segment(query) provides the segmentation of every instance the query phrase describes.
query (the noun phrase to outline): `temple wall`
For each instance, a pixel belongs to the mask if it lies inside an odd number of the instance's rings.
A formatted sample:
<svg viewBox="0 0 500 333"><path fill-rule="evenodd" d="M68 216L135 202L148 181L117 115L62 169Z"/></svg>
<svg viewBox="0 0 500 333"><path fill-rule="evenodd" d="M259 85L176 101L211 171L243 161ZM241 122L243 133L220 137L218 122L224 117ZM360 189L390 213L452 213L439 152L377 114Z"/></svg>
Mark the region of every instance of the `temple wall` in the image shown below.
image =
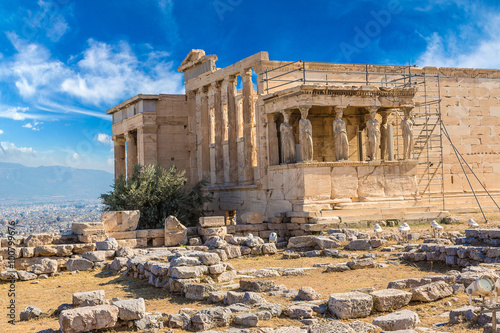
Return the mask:
<svg viewBox="0 0 500 333"><path fill-rule="evenodd" d="M158 152L158 164L167 169L172 165L174 165L181 170L186 170L186 176L190 178L192 165L191 158L191 154L192 146L189 119L189 113L187 99L185 95L160 95L161 99L157 103L156 108L158 144L157 148Z"/></svg>

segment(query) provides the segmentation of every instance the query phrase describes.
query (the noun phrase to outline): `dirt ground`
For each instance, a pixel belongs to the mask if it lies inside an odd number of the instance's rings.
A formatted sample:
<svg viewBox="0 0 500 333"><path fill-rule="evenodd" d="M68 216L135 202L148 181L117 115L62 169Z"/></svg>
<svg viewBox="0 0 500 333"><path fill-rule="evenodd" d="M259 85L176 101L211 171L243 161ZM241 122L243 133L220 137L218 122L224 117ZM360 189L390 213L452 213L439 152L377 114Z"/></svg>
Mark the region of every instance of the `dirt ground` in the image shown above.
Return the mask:
<svg viewBox="0 0 500 333"><path fill-rule="evenodd" d="M97 270L75 274L63 272L58 276L43 280L36 284L26 281L17 282L15 286L16 314L19 320L19 314L26 306L34 305L48 315L43 318L26 322L16 322L16 326L8 324L7 309L9 284L0 283L0 333L28 333L51 328L55 330L59 329L58 319L50 315L60 304L72 302L72 293L95 290L105 290L107 300L114 297L125 298L136 298L141 297L146 300L146 310L171 314L178 313L179 309L186 307L200 309L214 306L205 302L197 302L189 301L182 297L154 287L143 281L113 273L107 270ZM402 263L398 266L391 266L387 268L364 269L339 273L325 273L323 268L308 269L304 276L275 277L270 279L289 288L298 289L303 286L311 286L327 300L330 293L345 292L365 287L386 288L388 283L393 280L412 277L421 277L442 273L451 268L427 264ZM417 312L422 322L419 326L427 327L439 332L483 332L479 327L470 327L465 324L450 326L445 325L449 318L441 314L469 303L465 293L430 303L413 303L405 308ZM253 268L280 267L296 268L301 267L311 267L317 263L339 263L347 260L327 257L302 258L284 260L279 253L272 256L249 257L230 261L237 270ZM283 317L261 322L261 327L302 326L300 322ZM478 214L459 216L462 223L454 225L444 225L446 231L467 229L466 220L472 216L480 225L482 220ZM287 304L292 300L277 296L265 296L268 301ZM412 230L422 234L430 233L428 225L412 226ZM500 214L489 214L490 226L495 228L500 220ZM376 313L360 320L370 322L381 313ZM106 332L126 332L126 330L110 330ZM386 260L381 257L386 253L381 252L378 261ZM444 305L448 301L452 303L452 307ZM361 255L364 251L356 251Z"/></svg>

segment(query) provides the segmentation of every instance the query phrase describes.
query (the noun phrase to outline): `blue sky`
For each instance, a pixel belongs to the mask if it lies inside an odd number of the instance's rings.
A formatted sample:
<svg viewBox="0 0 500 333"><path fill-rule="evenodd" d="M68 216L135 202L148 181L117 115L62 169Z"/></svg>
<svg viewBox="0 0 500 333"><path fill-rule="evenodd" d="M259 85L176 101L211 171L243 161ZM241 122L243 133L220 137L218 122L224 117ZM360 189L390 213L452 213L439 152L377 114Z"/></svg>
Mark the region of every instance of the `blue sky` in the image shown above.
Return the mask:
<svg viewBox="0 0 500 333"><path fill-rule="evenodd" d="M57 165L113 171L113 154L111 138L111 122L105 110L139 93L183 93L183 76L176 70L191 48L200 48L219 57L217 67L224 67L260 51L268 51L271 60L291 60L383 64L414 64L425 66L500 68L500 5L498 1L398 0L354 1L314 0L305 1L215 0L152 0L132 1L22 0L14 1L0 0L0 161L15 162L30 166Z"/></svg>

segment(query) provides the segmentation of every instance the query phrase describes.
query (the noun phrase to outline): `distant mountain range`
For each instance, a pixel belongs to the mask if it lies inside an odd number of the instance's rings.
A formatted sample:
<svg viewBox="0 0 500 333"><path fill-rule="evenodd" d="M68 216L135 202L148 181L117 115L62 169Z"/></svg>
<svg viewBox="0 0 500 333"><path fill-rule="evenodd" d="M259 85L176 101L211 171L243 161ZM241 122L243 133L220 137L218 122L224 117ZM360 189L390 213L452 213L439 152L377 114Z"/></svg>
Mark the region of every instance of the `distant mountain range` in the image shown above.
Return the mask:
<svg viewBox="0 0 500 333"><path fill-rule="evenodd" d="M29 167L15 163L0 162L0 200L4 199L17 200L50 200L51 198L58 199L97 199L101 193L110 192L113 181L113 174L102 170L78 169L62 166L51 166Z"/></svg>

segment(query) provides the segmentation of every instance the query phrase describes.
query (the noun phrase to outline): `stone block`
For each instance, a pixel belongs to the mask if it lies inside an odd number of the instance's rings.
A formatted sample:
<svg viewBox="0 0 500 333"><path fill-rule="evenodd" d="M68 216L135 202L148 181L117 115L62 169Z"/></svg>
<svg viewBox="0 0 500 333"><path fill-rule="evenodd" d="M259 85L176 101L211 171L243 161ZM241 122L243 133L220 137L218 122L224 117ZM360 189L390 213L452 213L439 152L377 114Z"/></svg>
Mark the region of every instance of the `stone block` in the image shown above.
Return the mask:
<svg viewBox="0 0 500 333"><path fill-rule="evenodd" d="M140 217L140 210L132 210L130 211L113 211L105 212L101 214L101 221L103 224L106 232L127 231L131 231L136 230Z"/></svg>
<svg viewBox="0 0 500 333"><path fill-rule="evenodd" d="M27 237L25 241L25 246L30 247L34 247L42 245L47 245L52 244L54 237L54 235L42 233L43 234L33 234Z"/></svg>
<svg viewBox="0 0 500 333"><path fill-rule="evenodd" d="M188 243L187 234L187 228L179 222L177 218L173 216L169 216L165 221L164 237L165 241L165 246L175 246L184 245Z"/></svg>
<svg viewBox="0 0 500 333"><path fill-rule="evenodd" d="M55 245L41 245L35 247L35 256L56 256L57 254L57 249Z"/></svg>
<svg viewBox="0 0 500 333"><path fill-rule="evenodd" d="M258 224L263 223L263 214L260 212L248 212L246 213L245 213L240 216L242 223L247 224Z"/></svg>
<svg viewBox="0 0 500 333"><path fill-rule="evenodd" d="M328 307L329 311L340 319L360 318L367 317L371 313L373 306L373 298L369 295L359 292L350 292L346 293L337 293L330 295L328 303Z"/></svg>
<svg viewBox="0 0 500 333"><path fill-rule="evenodd" d="M84 271L89 270L93 268L94 264L92 261L82 258L76 258L72 259L69 259L67 263L66 262L66 267L68 271Z"/></svg>
<svg viewBox="0 0 500 333"><path fill-rule="evenodd" d="M374 309L380 312L385 312L397 310L409 304L412 297L412 293L396 289L386 289L382 290L378 290L370 293L374 300Z"/></svg>
<svg viewBox="0 0 500 333"><path fill-rule="evenodd" d="M57 272L58 267L58 263L57 261L52 259L44 258L45 259L41 259L38 263L31 266L26 270L36 274L51 274Z"/></svg>
<svg viewBox="0 0 500 333"><path fill-rule="evenodd" d="M104 303L105 295L105 294L104 290L98 290L94 291L82 292L74 293L72 297L72 301L74 306L83 306L81 307L99 305Z"/></svg>
<svg viewBox="0 0 500 333"><path fill-rule="evenodd" d="M115 326L117 322L119 310L116 306L108 305L99 305L95 306L66 310L62 311L59 317L60 330L64 333L75 333L91 331L102 329L111 328Z"/></svg>
<svg viewBox="0 0 500 333"><path fill-rule="evenodd" d="M316 242L314 240L314 236L307 235L309 236L301 236L291 237L288 242L287 248L291 249L296 248L296 249L301 248L311 248L316 246Z"/></svg>
<svg viewBox="0 0 500 333"><path fill-rule="evenodd" d="M119 311L118 317L122 320L127 321L140 319L144 317L146 312L145 303L144 298L140 298L136 299L120 300L113 302L113 305L117 307Z"/></svg>
<svg viewBox="0 0 500 333"><path fill-rule="evenodd" d="M182 292L187 299L200 301L208 298L210 292L221 291L221 286L217 284L206 284L202 283L197 284L191 283L193 284L185 284L182 290Z"/></svg>
<svg viewBox="0 0 500 333"><path fill-rule="evenodd" d="M104 231L104 224L101 222L73 222L71 228L72 233L76 235L81 235L88 234L100 231Z"/></svg>
<svg viewBox="0 0 500 333"><path fill-rule="evenodd" d="M450 285L443 281L434 282L429 284L417 287L411 290L412 294L412 301L416 301L429 302L437 300L446 297L453 295L453 289Z"/></svg>
<svg viewBox="0 0 500 333"><path fill-rule="evenodd" d="M199 218L199 222L200 226L204 228L207 227L220 227L225 226L225 217L223 216L211 216L209 217L201 217Z"/></svg>
<svg viewBox="0 0 500 333"><path fill-rule="evenodd" d="M124 231L108 232L108 237L113 238L114 238L117 240L124 240L135 239L136 237L136 232L135 230L133 231Z"/></svg>
<svg viewBox="0 0 500 333"><path fill-rule="evenodd" d="M412 311L408 310L404 310L396 312L387 315L378 317L373 320L373 324L381 328L386 331L390 331L409 330L414 329L418 323L420 323L418 314Z"/></svg>

